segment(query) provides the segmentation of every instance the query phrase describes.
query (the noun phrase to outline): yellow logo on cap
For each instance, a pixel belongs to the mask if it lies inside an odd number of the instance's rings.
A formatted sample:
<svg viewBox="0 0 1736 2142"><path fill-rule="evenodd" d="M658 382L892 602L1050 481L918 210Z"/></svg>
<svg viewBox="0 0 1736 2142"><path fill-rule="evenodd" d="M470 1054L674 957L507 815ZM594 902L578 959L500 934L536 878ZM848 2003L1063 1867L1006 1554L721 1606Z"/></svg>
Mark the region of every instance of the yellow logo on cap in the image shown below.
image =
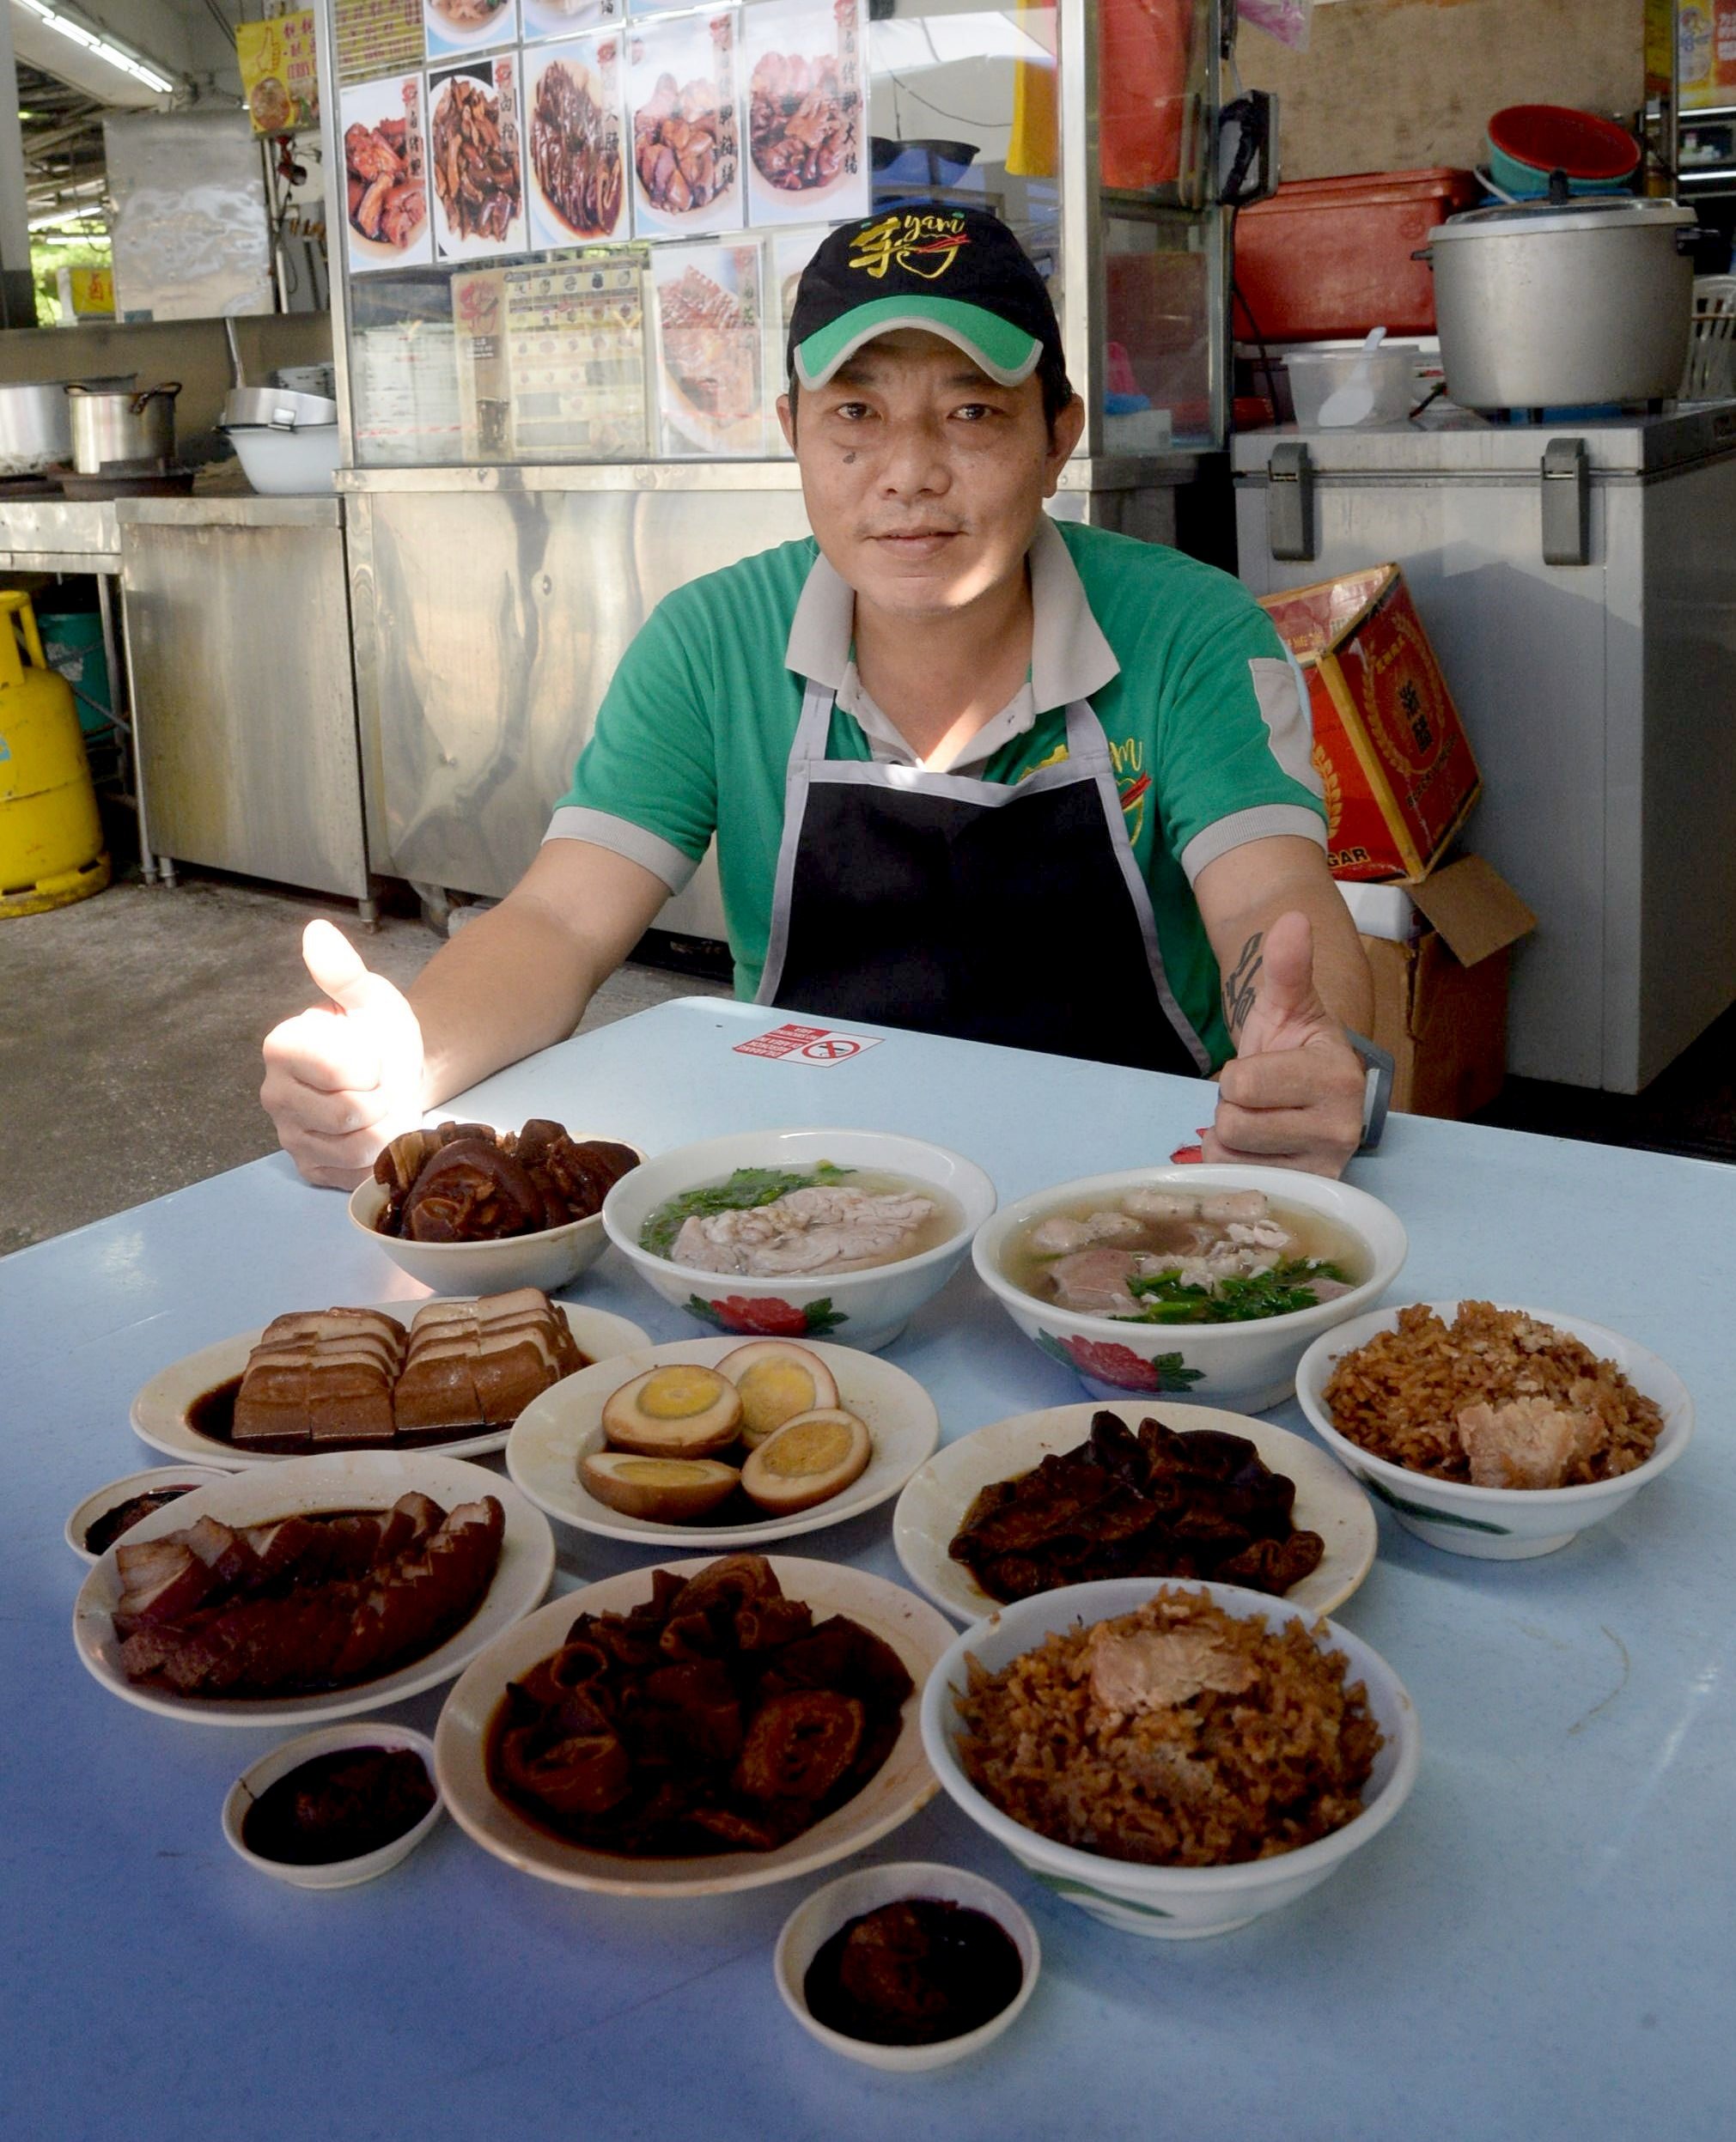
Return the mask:
<svg viewBox="0 0 1736 2142"><path fill-rule="evenodd" d="M970 240L961 216L894 212L858 234L851 240L852 255L848 266L882 280L892 263L925 279L936 280L947 271L959 253Z"/></svg>

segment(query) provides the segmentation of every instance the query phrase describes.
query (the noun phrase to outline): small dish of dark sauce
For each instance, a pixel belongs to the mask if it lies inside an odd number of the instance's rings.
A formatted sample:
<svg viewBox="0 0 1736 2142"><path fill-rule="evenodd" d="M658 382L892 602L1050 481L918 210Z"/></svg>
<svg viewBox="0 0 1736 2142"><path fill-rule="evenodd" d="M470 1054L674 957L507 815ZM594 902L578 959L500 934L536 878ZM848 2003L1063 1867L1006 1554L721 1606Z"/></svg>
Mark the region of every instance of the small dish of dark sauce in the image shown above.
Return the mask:
<svg viewBox="0 0 1736 2142"><path fill-rule="evenodd" d="M241 1822L241 1840L248 1850L263 1859L295 1865L325 1865L362 1857L391 1844L422 1820L435 1804L436 1792L421 1756L414 1749L351 1746L314 1756L271 1784L248 1809Z"/></svg>
<svg viewBox="0 0 1736 2142"><path fill-rule="evenodd" d="M99 1557L143 1518L186 1494L193 1492L201 1482L189 1482L185 1486L174 1485L142 1493L116 1505L93 1521L83 1532L83 1544L87 1553Z"/></svg>
<svg viewBox="0 0 1736 2142"><path fill-rule="evenodd" d="M872 2044L911 2047L938 2043L973 2032L1001 2013L1020 1994L1024 1967L1014 1941L993 1917L969 1907L931 1898L914 1897L891 1903L848 1921L818 1950L803 1981L803 1997L814 2020L834 2031Z"/></svg>

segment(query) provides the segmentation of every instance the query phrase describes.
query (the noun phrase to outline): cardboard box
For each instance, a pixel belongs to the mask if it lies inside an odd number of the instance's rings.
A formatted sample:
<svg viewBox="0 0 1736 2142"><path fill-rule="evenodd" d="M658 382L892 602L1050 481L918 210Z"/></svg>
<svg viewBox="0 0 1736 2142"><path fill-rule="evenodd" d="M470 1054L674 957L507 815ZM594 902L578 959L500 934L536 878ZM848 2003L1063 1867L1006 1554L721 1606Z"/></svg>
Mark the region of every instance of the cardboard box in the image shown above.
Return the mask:
<svg viewBox="0 0 1736 2142"><path fill-rule="evenodd" d="M1303 667L1308 685L1314 734L1314 759L1322 776L1329 816L1328 860L1335 876L1349 880L1422 879L1462 826L1479 793L1479 775L1468 739L1398 565L1386 564L1261 599L1281 636Z"/></svg>
<svg viewBox="0 0 1736 2142"><path fill-rule="evenodd" d="M1412 887L1410 895L1430 926L1412 943L1364 935L1361 940L1374 979L1375 1008L1372 1037L1396 1059L1392 1107L1406 1112L1456 1118L1470 1114L1494 1099L1504 1079L1508 965L1511 946L1536 927L1536 916L1487 862L1467 855Z"/></svg>

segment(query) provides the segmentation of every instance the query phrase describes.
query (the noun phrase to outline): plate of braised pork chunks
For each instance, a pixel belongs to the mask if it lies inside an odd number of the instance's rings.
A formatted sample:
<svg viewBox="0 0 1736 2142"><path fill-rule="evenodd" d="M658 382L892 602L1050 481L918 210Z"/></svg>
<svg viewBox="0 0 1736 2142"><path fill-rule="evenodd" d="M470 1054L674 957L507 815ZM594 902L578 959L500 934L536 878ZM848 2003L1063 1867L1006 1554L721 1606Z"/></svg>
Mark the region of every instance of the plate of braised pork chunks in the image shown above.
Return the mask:
<svg viewBox="0 0 1736 2142"><path fill-rule="evenodd" d="M580 1305L552 1301L537 1288L523 1287L494 1295L291 1311L183 1358L154 1376L134 1397L131 1422L142 1440L173 1457L233 1470L345 1451L437 1449L444 1457L469 1457L500 1451L520 1412L566 1376L648 1345L647 1333L624 1317Z"/></svg>

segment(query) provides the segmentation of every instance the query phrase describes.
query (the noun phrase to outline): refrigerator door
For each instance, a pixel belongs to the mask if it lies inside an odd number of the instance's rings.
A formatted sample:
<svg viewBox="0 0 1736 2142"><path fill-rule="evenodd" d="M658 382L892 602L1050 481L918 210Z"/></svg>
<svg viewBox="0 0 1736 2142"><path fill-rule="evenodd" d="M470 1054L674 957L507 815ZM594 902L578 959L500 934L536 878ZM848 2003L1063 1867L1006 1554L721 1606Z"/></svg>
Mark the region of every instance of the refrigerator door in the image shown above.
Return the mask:
<svg viewBox="0 0 1736 2142"><path fill-rule="evenodd" d="M1514 954L1508 1067L1516 1074L1618 1092L1637 1092L1736 998L1736 856L1728 799L1736 793L1736 558L1727 540L1736 510L1736 409L1654 423L1549 430L1309 434L1313 557L1279 558L1270 542L1268 461L1279 434L1246 434L1235 442L1240 577L1260 595L1392 560L1401 563L1480 763L1484 785L1468 841L1538 911L1538 930ZM1557 435L1585 440L1586 563L1552 565L1544 559L1544 450Z"/></svg>

